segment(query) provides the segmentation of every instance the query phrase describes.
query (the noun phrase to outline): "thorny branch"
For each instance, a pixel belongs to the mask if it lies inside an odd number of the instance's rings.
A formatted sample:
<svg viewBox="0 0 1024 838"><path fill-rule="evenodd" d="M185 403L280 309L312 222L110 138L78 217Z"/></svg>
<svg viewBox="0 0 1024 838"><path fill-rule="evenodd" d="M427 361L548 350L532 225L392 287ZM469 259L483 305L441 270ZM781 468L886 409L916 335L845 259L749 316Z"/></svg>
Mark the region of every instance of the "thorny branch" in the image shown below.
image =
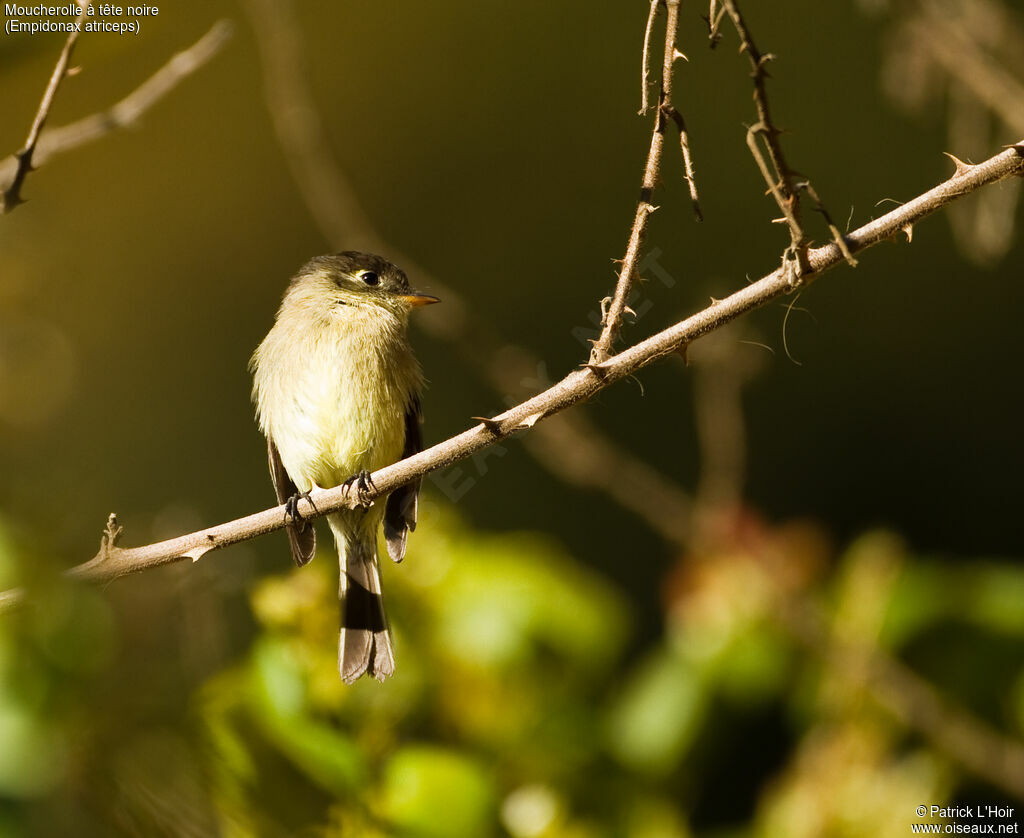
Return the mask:
<svg viewBox="0 0 1024 838"><path fill-rule="evenodd" d="M602 331L591 350L589 364L600 364L611 356L612 346L620 329L623 315L628 311L627 301L636 279L637 265L649 218L656 208L650 201L659 178L667 120L672 118L679 130L686 175L696 216L701 219L685 123L672 104L673 75L676 60L684 56L676 48L680 0L664 0L666 11L666 28L658 106L654 119L650 146L644 169L641 191L619 277L611 299L602 305ZM647 92L646 72L649 37L645 36L645 56L644 101ZM648 32L652 23L658 0L653 0L648 25Z"/></svg>
<svg viewBox="0 0 1024 838"><path fill-rule="evenodd" d="M73 29L68 35L41 100L23 148L15 154L16 164L13 178L3 191L0 209L4 214L9 212L25 200L21 196L21 188L29 172L33 170L33 157L42 130L51 110L58 88L68 73L69 62L80 33L80 29L86 15L87 7L85 0L78 0L79 12Z"/></svg>
<svg viewBox="0 0 1024 838"><path fill-rule="evenodd" d="M791 273L791 281L794 286L798 285L809 267L807 256L810 240L804 230L801 218L800 189L806 191L825 220L833 239L851 265L855 265L852 255L846 248L843 237L808 180L797 181L798 174L788 164L779 139L781 132L772 119L766 86L768 76L767 65L775 55L760 52L735 0L721 0L725 11L732 21L741 42L740 52L745 52L751 65L754 90L753 94L758 120L747 132L747 145L789 229L791 241L783 257L783 264ZM716 38L718 23L712 25L712 39ZM760 139L769 157L767 162L759 144ZM713 2L710 20L716 20Z"/></svg>
<svg viewBox="0 0 1024 838"><path fill-rule="evenodd" d="M36 138L35 152L32 159L36 167L56 155L73 149L104 136L116 130L131 126L178 85L184 79L208 63L220 50L233 31L232 25L225 19L214 24L208 32L187 49L174 55L154 74L126 97L106 110L83 118L67 125L47 130ZM20 156L13 156L0 164L0 183L11 181L14 190L22 165Z"/></svg>
<svg viewBox="0 0 1024 838"><path fill-rule="evenodd" d="M367 501L388 494L399 486L468 457L567 408L586 401L605 388L739 317L791 291L788 274L781 266L764 277L666 329L634 345L602 363L571 372L559 382L519 404L413 456L373 473ZM108 538L105 549L91 560L68 571L70 576L95 582L111 579L189 558L195 561L209 552L277 530L285 525L285 506L280 506L163 542L132 548L115 547ZM1003 178L1024 175L1024 140L984 162L971 166L960 164L953 176L915 199L850 233L846 239L850 250L855 253L898 235L950 202ZM314 492L310 500L300 500L297 511L305 518L316 518L359 503L341 486ZM809 272L803 279L808 282L845 261L842 251L833 243L808 251ZM24 596L19 591L0 594L0 610L16 605Z"/></svg>

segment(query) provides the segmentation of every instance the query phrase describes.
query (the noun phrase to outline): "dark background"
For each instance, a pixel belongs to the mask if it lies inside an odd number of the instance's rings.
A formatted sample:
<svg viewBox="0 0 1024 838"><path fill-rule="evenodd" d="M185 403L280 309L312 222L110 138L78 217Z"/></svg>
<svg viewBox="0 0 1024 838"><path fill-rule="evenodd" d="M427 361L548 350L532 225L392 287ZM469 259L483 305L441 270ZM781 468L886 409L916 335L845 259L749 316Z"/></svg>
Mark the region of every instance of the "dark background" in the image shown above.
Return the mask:
<svg viewBox="0 0 1024 838"><path fill-rule="evenodd" d="M0 221L0 512L21 553L62 568L91 557L108 513L116 511L132 546L265 509L273 497L249 399L248 358L269 327L287 279L305 259L329 249L294 185L265 106L257 47L244 9L220 1L167 3L137 36L83 35L73 59L83 70L63 83L49 122L56 127L110 105L223 16L237 22L235 36L210 64L186 80L135 127L55 158L27 178L24 205ZM482 3L463 0L437 4L297 3L308 77L333 152L382 236L461 294L508 341L536 352L556 379L584 359L587 349L572 335L613 286L636 199L651 123L637 116L645 3L540 2ZM760 370L743 392L749 451L745 499L769 523L810 518L840 549L866 529L890 527L917 552L948 561L1021 554L1019 320L1024 307L1024 246L987 259L958 247L942 214L915 227L912 243L885 243L862 255L858 269L839 267L804 292L744 318L740 355ZM775 54L769 88L789 159L815 186L840 226L851 229L940 182L953 168L943 151L977 161L1020 138L997 122L982 148L955 148L946 130L950 105L941 83L921 111L910 114L883 93L883 74L899 45L898 12L868 14L852 2L791 1L746 5L760 47ZM754 120L748 67L732 32L711 52L697 7L685 3L675 101L688 120L705 222L693 222L673 134L647 242L676 283L643 286L654 307L622 335L636 341L775 268L788 237L746 147L744 126ZM545 532L632 599L639 649L663 630L661 581L677 555L638 519L600 494L569 488L514 441L458 503L460 515L482 530ZM672 359L608 390L586 407L589 417L638 458L692 490L700 473L690 374ZM425 439L439 442L505 402L450 348L418 331L413 338L427 375ZM231 628L202 671L214 672L248 644L254 629L242 592L265 574L286 568L285 539L274 535L201 562ZM0 150L20 147L62 42L58 36L0 36ZM168 615L181 575L158 571L116 583L123 656L156 654L179 627L152 619ZM777 720L757 728L772 753ZM818 244L828 232L808 213Z"/></svg>

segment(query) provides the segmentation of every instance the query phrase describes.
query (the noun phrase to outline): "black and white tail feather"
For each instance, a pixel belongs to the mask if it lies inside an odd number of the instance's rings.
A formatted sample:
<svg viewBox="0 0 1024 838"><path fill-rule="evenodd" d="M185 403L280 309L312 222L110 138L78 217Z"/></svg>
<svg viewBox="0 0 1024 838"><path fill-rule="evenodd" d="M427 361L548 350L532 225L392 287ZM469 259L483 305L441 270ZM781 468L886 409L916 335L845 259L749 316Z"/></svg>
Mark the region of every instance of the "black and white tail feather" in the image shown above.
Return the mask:
<svg viewBox="0 0 1024 838"><path fill-rule="evenodd" d="M340 571L339 597L342 611L339 641L339 671L345 683L352 683L365 673L382 681L393 674L395 666L393 643L381 593L380 572L375 543L365 543L349 536L342 535L338 540Z"/></svg>

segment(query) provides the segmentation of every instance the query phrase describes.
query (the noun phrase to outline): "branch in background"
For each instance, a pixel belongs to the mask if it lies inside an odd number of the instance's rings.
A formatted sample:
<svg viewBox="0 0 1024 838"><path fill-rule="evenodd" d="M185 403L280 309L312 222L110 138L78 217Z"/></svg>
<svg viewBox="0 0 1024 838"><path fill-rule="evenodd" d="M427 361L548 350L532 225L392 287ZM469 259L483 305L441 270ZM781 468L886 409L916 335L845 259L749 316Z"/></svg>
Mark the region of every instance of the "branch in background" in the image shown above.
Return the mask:
<svg viewBox="0 0 1024 838"><path fill-rule="evenodd" d="M951 20L948 9L931 2L919 2L917 15L908 22L910 32L915 41L926 47L933 62L943 68L950 79L968 88L974 96L998 117L1015 137L1024 134L1024 83L986 53L964 28Z"/></svg>
<svg viewBox="0 0 1024 838"><path fill-rule="evenodd" d="M580 488L602 492L618 505L634 514L669 544L679 549L690 547L693 539L693 502L688 493L673 481L602 434L592 432L590 423L581 411L571 411L541 425L523 439L524 444L539 461L547 460L557 464L558 478Z"/></svg>
<svg viewBox="0 0 1024 838"><path fill-rule="evenodd" d="M366 216L352 186L334 159L314 101L305 81L305 53L291 0L243 0L243 6L250 18L259 48L264 89L268 109L289 167L305 202L324 236L338 249L361 248L377 252L388 249Z"/></svg>
<svg viewBox="0 0 1024 838"><path fill-rule="evenodd" d="M16 206L25 202L21 195L21 188L29 172L33 170L33 157L44 125L48 117L59 86L68 74L69 62L80 33L80 29L87 12L87 0L78 0L79 12L73 27L66 40L45 90L24 146L14 157L16 162L12 179L4 189L0 209L5 213L12 211Z"/></svg>
<svg viewBox="0 0 1024 838"><path fill-rule="evenodd" d="M636 208L626 252L613 296L602 301L602 331L591 350L589 363L597 365L611 357L612 346L620 330L622 318L628 308L627 301L636 279L640 251L650 216L657 208L650 202L660 174L666 119L673 119L679 128L686 172L697 219L701 218L692 171L692 162L689 156L689 145L684 122L672 104L673 76L675 61L683 55L676 49L680 0L666 0L666 29L658 107L655 115L649 151L645 165L639 202Z"/></svg>
<svg viewBox="0 0 1024 838"><path fill-rule="evenodd" d="M1024 748L1010 738L1003 736L965 710L945 700L932 685L909 668L883 652L866 644L844 641L831 632L827 621L818 609L805 602L791 598L780 600L776 616L789 634L827 663L830 672L867 690L876 701L909 729L918 731L938 749L950 756L975 775L1024 800Z"/></svg>
<svg viewBox="0 0 1024 838"><path fill-rule="evenodd" d="M409 458L372 473L372 489L364 493L367 501L386 495L402 485L468 457L521 430L528 430L544 419L590 398L610 385L747 313L791 291L788 274L781 266L768 275L691 316L613 356L604 363L576 370L549 388L502 413ZM116 519L110 522L99 552L93 559L68 571L69 576L95 582L104 581L189 558L196 561L206 553L277 530L285 525L285 506L279 506L227 523L159 543L128 549L118 547ZM1024 175L1024 141L975 166L960 165L952 177L911 201L848 235L849 250L857 252L896 236L951 201L1004 178ZM344 486L314 492L310 500L301 500L297 509L304 518L314 518L359 505ZM834 243L808 251L809 273L806 282L845 261L840 250ZM18 593L6 592L0 599L4 609L16 605L23 597Z"/></svg>
<svg viewBox="0 0 1024 838"><path fill-rule="evenodd" d="M700 470L696 495L697 521L695 526L700 544L719 542L720 528L734 524L734 517L743 502L743 488L746 471L747 443L742 401L743 388L761 367L760 359L747 355L741 356L741 350L751 348L740 341L731 327L719 331L700 342L691 354L694 361L693 392Z"/></svg>
<svg viewBox="0 0 1024 838"><path fill-rule="evenodd" d="M740 51L746 53L751 64L754 89L753 96L759 120L747 130L747 145L789 229L791 242L783 257L783 265L793 272L792 279L794 285L798 284L809 268L807 257L810 240L803 229L801 218L800 189L806 190L825 220L835 243L843 252L851 266L855 265L852 255L847 249L841 234L808 181L797 182L797 173L788 166L779 138L781 131L772 120L766 86L767 63L775 58L773 54L760 52L735 0L722 0L723 6L733 23L741 42ZM771 164L770 168L762 153L758 141L759 137L763 143ZM712 29L713 44L717 28L717 22Z"/></svg>
<svg viewBox="0 0 1024 838"><path fill-rule="evenodd" d="M91 115L62 127L48 130L37 138L34 159L38 166L59 153L68 151L135 123L184 79L202 67L218 53L233 31L232 23L221 19L210 30L189 48L175 55L153 75L129 95L105 111ZM21 166L21 157L15 156L0 165L0 184L14 177L11 189L16 189L15 185Z"/></svg>

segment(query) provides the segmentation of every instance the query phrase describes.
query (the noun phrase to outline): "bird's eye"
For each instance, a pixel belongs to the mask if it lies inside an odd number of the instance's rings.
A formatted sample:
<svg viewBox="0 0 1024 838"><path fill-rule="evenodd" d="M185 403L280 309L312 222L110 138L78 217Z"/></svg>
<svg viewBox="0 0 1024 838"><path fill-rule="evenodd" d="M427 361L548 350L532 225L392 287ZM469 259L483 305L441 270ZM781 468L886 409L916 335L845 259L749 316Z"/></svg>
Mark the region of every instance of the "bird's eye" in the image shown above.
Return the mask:
<svg viewBox="0 0 1024 838"><path fill-rule="evenodd" d="M366 271L361 274L360 277L364 283L371 286L375 286L379 284L380 279L377 273L370 271Z"/></svg>

